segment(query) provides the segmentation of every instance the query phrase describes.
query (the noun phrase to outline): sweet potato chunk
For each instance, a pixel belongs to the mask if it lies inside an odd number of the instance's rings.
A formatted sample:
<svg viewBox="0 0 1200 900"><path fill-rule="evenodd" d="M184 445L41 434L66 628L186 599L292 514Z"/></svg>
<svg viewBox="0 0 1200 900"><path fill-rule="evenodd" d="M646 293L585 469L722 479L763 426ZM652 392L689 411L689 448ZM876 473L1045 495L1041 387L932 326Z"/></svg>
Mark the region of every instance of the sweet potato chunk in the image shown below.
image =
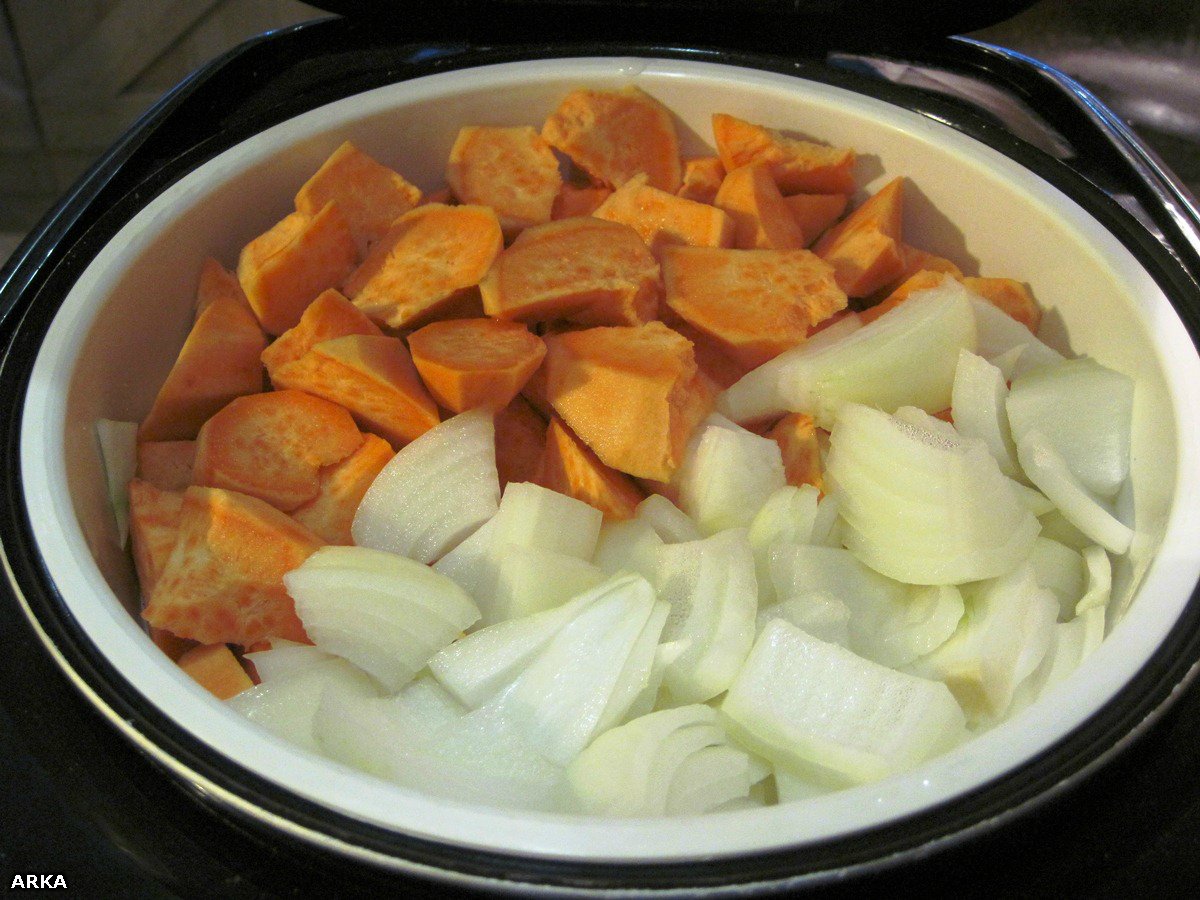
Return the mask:
<svg viewBox="0 0 1200 900"><path fill-rule="evenodd" d="M332 200L344 217L356 244L360 258L366 255L370 245L382 237L396 218L414 208L422 199L421 191L396 172L380 163L348 141L337 148L310 179L302 186L295 198L296 210L314 217Z"/></svg>
<svg viewBox="0 0 1200 900"><path fill-rule="evenodd" d="M669 326L693 344L693 351L698 367L712 382L716 390L725 390L750 371L753 366L749 366L732 357L722 342L674 314Z"/></svg>
<svg viewBox="0 0 1200 900"><path fill-rule="evenodd" d="M695 361L691 342L656 320L641 326L595 328L556 335L547 340L547 397L558 416L610 467L633 476L667 481L681 462L686 443L696 425L708 414L715 399Z"/></svg>
<svg viewBox="0 0 1200 900"><path fill-rule="evenodd" d="M644 495L629 477L604 464L559 418L554 417L548 427L544 454L541 461L538 480L543 486L582 501L602 511L606 516L617 519L631 518Z"/></svg>
<svg viewBox="0 0 1200 900"><path fill-rule="evenodd" d="M579 186L564 182L554 202L551 219L556 220L591 215L613 192L611 188L599 186Z"/></svg>
<svg viewBox="0 0 1200 900"><path fill-rule="evenodd" d="M361 445L363 438L348 412L336 404L297 390L280 390L235 400L205 423L198 437L193 477L196 485L228 489L259 498L287 512L312 499L319 490L319 469L345 459Z"/></svg>
<svg viewBox="0 0 1200 900"><path fill-rule="evenodd" d="M177 664L199 684L220 700L226 700L252 687L253 683L246 671L225 643L198 645L178 657Z"/></svg>
<svg viewBox="0 0 1200 900"><path fill-rule="evenodd" d="M674 193L682 182L678 139L671 114L665 107L636 87L630 86L618 91L602 91L583 89L572 91L543 125L541 134L549 144L565 154L596 181L611 187L618 187L637 174L646 173L652 186Z"/></svg>
<svg viewBox="0 0 1200 900"><path fill-rule="evenodd" d="M655 256L664 246L683 245L713 247L732 247L734 236L734 221L725 211L709 205L685 199L650 186L645 175L638 175L628 181L608 197L593 213L595 217L628 225L636 231Z"/></svg>
<svg viewBox="0 0 1200 900"><path fill-rule="evenodd" d="M216 299L223 298L235 301L244 307L248 312L252 312L247 298L235 274L229 271L214 258L208 256L202 265L198 283L195 308L197 318Z"/></svg>
<svg viewBox="0 0 1200 900"><path fill-rule="evenodd" d="M317 344L300 359L279 368L274 378L277 386L304 391L345 407L364 429L383 437L398 449L440 422L437 407L421 382L407 349L399 338L383 336L350 335Z"/></svg>
<svg viewBox="0 0 1200 900"><path fill-rule="evenodd" d="M717 156L686 159L683 164L682 184L676 194L680 197L702 203L712 204L726 174L725 167Z"/></svg>
<svg viewBox="0 0 1200 900"><path fill-rule="evenodd" d="M407 343L418 372L433 398L444 407L456 413L484 405L496 409L506 406L519 392L542 361L546 353L544 341L522 324L487 318L473 318L431 323L410 335Z"/></svg>
<svg viewBox="0 0 1200 900"><path fill-rule="evenodd" d="M427 205L431 204L450 205L457 205L458 201L447 184L425 195L417 205Z"/></svg>
<svg viewBox="0 0 1200 900"><path fill-rule="evenodd" d="M851 149L837 148L787 137L778 131L750 123L727 114L718 113L712 116L712 128L719 157L727 171L755 162L762 162L768 165L773 179L782 193L850 194L855 190L854 175L855 152Z"/></svg>
<svg viewBox="0 0 1200 900"><path fill-rule="evenodd" d="M784 197L784 201L800 230L802 237L802 246L808 247L843 215L848 202L848 196L844 194L796 194Z"/></svg>
<svg viewBox="0 0 1200 900"><path fill-rule="evenodd" d="M236 300L226 297L217 297L200 313L138 433L139 441L193 440L206 420L236 397L260 392L263 388L263 368L259 357L265 345L265 338L254 315Z"/></svg>
<svg viewBox="0 0 1200 900"><path fill-rule="evenodd" d="M322 293L306 308L297 325L280 335L262 352L261 357L269 376L281 367L300 358L318 343L335 338L354 334L379 336L383 333L376 324L338 291L331 289Z"/></svg>
<svg viewBox="0 0 1200 900"><path fill-rule="evenodd" d="M547 422L553 414L553 409L547 397L547 367L544 362L541 366L535 370L519 395Z"/></svg>
<svg viewBox="0 0 1200 900"><path fill-rule="evenodd" d="M944 278L948 277L947 273L930 270L919 270L901 283L882 301L861 311L859 315L861 321L864 325L878 318L904 301L914 292L934 287L941 283Z"/></svg>
<svg viewBox="0 0 1200 900"><path fill-rule="evenodd" d="M834 267L839 286L851 297L864 297L899 277L906 265L902 253L902 231L903 177L891 181L820 238L811 248Z"/></svg>
<svg viewBox="0 0 1200 900"><path fill-rule="evenodd" d="M292 511L292 517L329 544L352 545L351 524L361 500L379 472L394 455L391 446L383 439L372 434L365 434L363 444L344 460L321 469L319 476L319 488L316 497Z"/></svg>
<svg viewBox="0 0 1200 900"><path fill-rule="evenodd" d="M162 490L171 491L182 490L191 484L192 474L196 452L195 441L153 441L137 444L137 476L147 482Z"/></svg>
<svg viewBox="0 0 1200 900"><path fill-rule="evenodd" d="M152 483L135 477L129 484L130 532L133 557L143 600L148 600L165 567L177 538L183 498L182 491L161 489Z"/></svg>
<svg viewBox="0 0 1200 900"><path fill-rule="evenodd" d="M823 491L823 477L819 445L814 422L811 416L798 413L792 413L785 416L765 434L780 446L788 484L798 487L807 483Z"/></svg>
<svg viewBox="0 0 1200 900"><path fill-rule="evenodd" d="M566 319L586 325L633 325L648 321L654 316L660 268L636 231L629 226L591 217L560 220L526 229L501 255L481 285L485 313L496 318L528 322Z"/></svg>
<svg viewBox="0 0 1200 900"><path fill-rule="evenodd" d="M323 544L316 536L282 512L256 498L224 489L193 486L184 491L178 539L142 616L150 625L201 643L231 643L244 646L273 637L307 643L307 636L282 582L282 575L298 566Z"/></svg>
<svg viewBox="0 0 1200 900"><path fill-rule="evenodd" d="M324 290L338 286L353 270L358 258L358 251L349 225L336 204L330 202L314 215L298 212L288 215L268 231L245 246L240 254L237 273L239 281L262 327L268 334L277 335L296 325L308 304Z"/></svg>
<svg viewBox="0 0 1200 900"><path fill-rule="evenodd" d="M503 247L503 237L497 216L490 208L473 205L454 206L427 204L401 216L373 247L363 263L345 282L343 292L373 320L396 328L413 327L436 318L443 309L473 292Z"/></svg>
<svg viewBox="0 0 1200 900"><path fill-rule="evenodd" d="M535 481L538 472L545 444L547 428L546 422L522 396L517 396L508 405L497 411L494 417L497 468L500 480L501 489L510 482Z"/></svg>
<svg viewBox="0 0 1200 900"><path fill-rule="evenodd" d="M715 205L729 214L736 224L734 245L741 249L770 249L779 250L798 249L804 247L804 236L764 163L756 163L731 170L723 181L714 201Z"/></svg>
<svg viewBox="0 0 1200 900"><path fill-rule="evenodd" d="M526 127L465 126L460 130L449 156L446 177L454 193L463 203L487 206L494 209L506 238L513 238L528 226L550 221L554 203L562 184L558 161L550 147L534 128Z"/></svg>
<svg viewBox="0 0 1200 900"><path fill-rule="evenodd" d="M666 304L680 317L717 341L722 350L743 366L753 368L804 341L812 327L847 306L846 295L836 284L832 267L807 250L729 250L675 247L665 250L662 259Z"/></svg>
<svg viewBox="0 0 1200 900"><path fill-rule="evenodd" d="M1027 327L1032 333L1036 334L1042 317L1042 311L1025 285L1012 279L992 277L985 278L968 277L963 279L964 285Z"/></svg>

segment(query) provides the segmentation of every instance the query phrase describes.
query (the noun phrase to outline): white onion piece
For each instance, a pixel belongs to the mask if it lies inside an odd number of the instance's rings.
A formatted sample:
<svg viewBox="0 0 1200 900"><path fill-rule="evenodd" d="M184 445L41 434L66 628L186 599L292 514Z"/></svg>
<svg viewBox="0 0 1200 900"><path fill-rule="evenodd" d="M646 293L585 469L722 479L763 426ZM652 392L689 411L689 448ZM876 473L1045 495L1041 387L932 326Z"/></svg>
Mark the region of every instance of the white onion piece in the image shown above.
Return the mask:
<svg viewBox="0 0 1200 900"><path fill-rule="evenodd" d="M891 411L908 404L936 412L949 406L958 351L975 348L975 320L969 300L970 293L953 279L946 279L940 286L913 293L907 301L841 339L813 347L803 343L753 370L717 397L717 410L736 422L747 423L790 411L811 414L821 428L830 429L842 403L860 403Z"/></svg>
<svg viewBox="0 0 1200 900"><path fill-rule="evenodd" d="M679 543L701 539L703 536L695 522L664 496L657 494L650 494L636 507L635 518L645 522L653 528L663 543Z"/></svg>
<svg viewBox="0 0 1200 900"><path fill-rule="evenodd" d="M703 426L698 440L685 456L677 475L681 509L695 521L703 534L710 535L725 529L746 527L773 492L787 484L780 446L774 441L741 429L736 431L716 425Z"/></svg>
<svg viewBox="0 0 1200 900"><path fill-rule="evenodd" d="M323 752L314 734L314 719L324 693L331 684L339 686L341 696L378 697L379 687L371 677L346 660L332 657L290 675L273 679L238 694L226 701L237 712L283 739L314 752Z"/></svg>
<svg viewBox="0 0 1200 900"><path fill-rule="evenodd" d="M1090 493L1107 498L1114 496L1129 475L1133 392L1133 381L1128 376L1105 367L1088 358L1077 358L1032 370L1014 379L1006 404L1013 437L1017 441L1034 430L1039 433Z"/></svg>
<svg viewBox="0 0 1200 900"><path fill-rule="evenodd" d="M299 567L284 575L284 583L309 636L318 647L356 663L393 691L399 689L427 664L428 660L480 617L478 607L453 580L411 559L367 548L330 546L320 549Z"/></svg>
<svg viewBox="0 0 1200 900"><path fill-rule="evenodd" d="M1014 479L1009 479L1009 484L1020 501L1035 517L1040 517L1052 512L1055 508L1051 501L1038 491Z"/></svg>
<svg viewBox="0 0 1200 900"><path fill-rule="evenodd" d="M605 520L602 525L595 553L592 562L608 577L623 571L631 571L642 575L649 580L653 580L655 551L664 541L646 519L637 517L625 520Z"/></svg>
<svg viewBox="0 0 1200 900"><path fill-rule="evenodd" d="M490 411L482 408L460 414L435 426L399 450L384 467L365 493L350 528L355 544L395 553L429 564L449 552L496 512L500 494L496 465L494 424Z"/></svg>
<svg viewBox="0 0 1200 900"><path fill-rule="evenodd" d="M244 658L253 664L260 682L265 683L299 674L322 662L334 658L331 654L312 645L298 643L276 638L270 640L270 649L243 654Z"/></svg>
<svg viewBox="0 0 1200 900"><path fill-rule="evenodd" d="M817 545L839 547L843 545L841 531L840 504L836 496L827 493L818 503L817 513L813 523L811 543Z"/></svg>
<svg viewBox="0 0 1200 900"><path fill-rule="evenodd" d="M1084 549L1082 554L1087 573L1087 586L1074 611L1077 616L1093 609L1106 609L1110 602L1112 591L1112 567L1110 559L1104 549L1098 546L1091 546Z"/></svg>
<svg viewBox="0 0 1200 900"><path fill-rule="evenodd" d="M494 546L508 544L545 549L589 561L594 553L603 517L599 510L581 501L530 482L507 484L497 515L492 537Z"/></svg>
<svg viewBox="0 0 1200 900"><path fill-rule="evenodd" d="M576 557L539 548L508 544L493 548L492 556L495 575L492 589L479 597L478 603L481 613L480 626L484 627L504 620L520 618L558 606L604 581L604 574L594 565Z"/></svg>
<svg viewBox="0 0 1200 900"><path fill-rule="evenodd" d="M851 611L845 602L832 595L821 591L808 591L760 609L756 619L756 633L760 632L774 619L782 619L820 640L846 647L850 646L850 630Z"/></svg>
<svg viewBox="0 0 1200 900"><path fill-rule="evenodd" d="M99 419L95 426L110 504L113 511L117 530L118 546L125 547L129 532L129 482L135 475L137 464L137 439L138 423Z"/></svg>
<svg viewBox="0 0 1200 900"><path fill-rule="evenodd" d="M818 332L807 339L805 343L810 351L839 341L863 327L862 320L857 313L849 312L836 322L823 328Z"/></svg>
<svg viewBox="0 0 1200 900"><path fill-rule="evenodd" d="M977 329L977 353L1001 369L1009 379L1034 368L1063 361L1063 356L1042 342L1024 325L987 300L971 292L971 303ZM1010 361L1002 358L1019 349L1019 353Z"/></svg>
<svg viewBox="0 0 1200 900"><path fill-rule="evenodd" d="M1092 653L1104 638L1105 626L1105 612L1103 608L1095 607L1068 621L1054 625L1052 642L1039 666L1019 687L1008 712L1009 717L1030 705L1073 672L1086 657Z"/></svg>
<svg viewBox="0 0 1200 900"><path fill-rule="evenodd" d="M1036 430L1025 434L1018 440L1018 457L1024 471L1031 480L1055 505L1067 520L1095 543L1116 554L1123 554L1128 550L1133 536L1132 530L1113 515L1075 476L1061 457L1043 436Z"/></svg>
<svg viewBox="0 0 1200 900"><path fill-rule="evenodd" d="M771 494L750 523L748 536L755 558L760 605L773 602L776 596L769 569L771 546L777 542L807 544L812 542L818 511L820 493L814 486L805 484L801 487L786 485Z"/></svg>
<svg viewBox="0 0 1200 900"><path fill-rule="evenodd" d="M688 756L678 768L671 783L666 802L667 814L677 816L698 815L715 811L747 808L762 805L753 798L752 788L770 774L770 768L738 747L727 743L706 747Z"/></svg>
<svg viewBox="0 0 1200 900"><path fill-rule="evenodd" d="M821 642L784 621L774 620L763 631L721 705L731 735L750 750L787 769L847 783L869 782L909 769L960 741L965 735L963 713L945 685L883 667L838 646Z"/></svg>
<svg viewBox="0 0 1200 900"><path fill-rule="evenodd" d="M808 775L798 775L776 765L773 772L778 804L789 803L813 798L829 792L831 787Z"/></svg>
<svg viewBox="0 0 1200 900"><path fill-rule="evenodd" d="M495 530L495 517L492 517L437 562L433 567L436 571L451 578L471 596L477 600L482 593L481 589L485 584L489 584L494 575L490 568L490 552L492 544L492 536Z"/></svg>
<svg viewBox="0 0 1200 900"><path fill-rule="evenodd" d="M965 436L982 440L1004 474L1014 478L1022 477L1016 457L1016 447L1010 431L1005 403L1008 395L1008 390L1004 376L1000 369L973 353L964 350L960 352L953 385L951 407L955 430Z"/></svg>
<svg viewBox="0 0 1200 900"><path fill-rule="evenodd" d="M624 667L611 693L605 710L596 727L597 735L650 709L641 709L648 701L651 709L667 667L679 655L669 651L665 654L658 651L665 646L675 648L676 644L661 645L660 640L670 609L668 603L656 602L629 654ZM647 694L652 691L652 695L647 699Z"/></svg>
<svg viewBox="0 0 1200 900"><path fill-rule="evenodd" d="M670 604L671 612L663 631L663 640L684 642L687 648L667 669L664 680L673 697L683 703L707 701L727 688L753 643L757 596L754 556L744 530L723 531L702 541L665 545L657 550L656 586L660 597Z"/></svg>
<svg viewBox="0 0 1200 900"><path fill-rule="evenodd" d="M1003 376L1006 384L1012 380L1014 371L1016 371L1020 358L1023 354L1024 345L1018 345L986 359L989 363L999 369Z"/></svg>
<svg viewBox="0 0 1200 900"><path fill-rule="evenodd" d="M846 525L845 544L863 563L896 580L916 584L953 584L993 577L1013 568L1026 557L1039 529L1037 520L1023 505L980 440L951 438L937 425L921 427L862 405L846 404L833 431L826 473L831 493L837 496Z"/></svg>
<svg viewBox="0 0 1200 900"><path fill-rule="evenodd" d="M1040 535L1030 553L1029 562L1039 585L1050 590L1058 599L1060 607L1059 617L1063 622L1075 616L1075 607L1084 593L1085 579L1084 560L1080 553L1070 547Z"/></svg>

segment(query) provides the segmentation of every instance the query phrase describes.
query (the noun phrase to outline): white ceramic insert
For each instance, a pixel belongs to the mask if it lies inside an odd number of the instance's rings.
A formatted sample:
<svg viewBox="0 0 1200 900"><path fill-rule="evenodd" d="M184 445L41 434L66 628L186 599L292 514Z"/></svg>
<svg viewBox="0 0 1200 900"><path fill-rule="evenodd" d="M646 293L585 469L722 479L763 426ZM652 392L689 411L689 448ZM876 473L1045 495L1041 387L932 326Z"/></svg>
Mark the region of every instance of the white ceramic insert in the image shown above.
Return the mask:
<svg viewBox="0 0 1200 900"><path fill-rule="evenodd" d="M21 465L35 537L64 602L97 646L138 692L212 749L303 797L368 822L450 844L564 859L659 861L733 855L844 835L939 804L1014 769L1072 730L1127 683L1170 630L1200 577L1200 360L1166 297L1128 251L1073 201L1019 165L943 124L870 98L793 77L707 63L637 59L572 59L504 64L425 77L350 97L270 128L208 162L149 203L95 259L67 297L36 360L22 424ZM1012 720L909 774L797 804L690 819L617 822L465 806L383 784L278 741L212 699L156 650L129 612L137 605L132 565L117 545L92 429L97 418L142 419L190 326L196 276L206 254L232 267L239 247L290 211L294 192L336 146L347 138L429 191L441 186L444 161L460 124L537 124L575 86L617 87L633 83L658 98L677 115L688 153L699 154L710 141L709 116L717 110L861 151L860 182L872 190L896 174L911 179L905 227L909 242L952 259L970 274L1009 276L1027 282L1047 311L1043 335L1061 350L1091 355L1137 380L1133 477L1137 535L1132 568L1120 580L1130 607L1101 648L1053 694Z"/></svg>

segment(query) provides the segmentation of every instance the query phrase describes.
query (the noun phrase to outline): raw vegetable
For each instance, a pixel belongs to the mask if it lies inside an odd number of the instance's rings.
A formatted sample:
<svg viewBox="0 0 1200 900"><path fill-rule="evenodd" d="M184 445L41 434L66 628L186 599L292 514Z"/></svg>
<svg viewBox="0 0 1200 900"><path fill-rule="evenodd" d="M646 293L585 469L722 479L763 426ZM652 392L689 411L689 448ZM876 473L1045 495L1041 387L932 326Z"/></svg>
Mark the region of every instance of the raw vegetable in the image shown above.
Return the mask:
<svg viewBox="0 0 1200 900"><path fill-rule="evenodd" d="M514 127L466 126L461 129L450 151L446 172L446 179L455 196L463 203L493 208L506 237L513 238L527 227L550 221L553 204L563 184L558 163L551 148L532 127Z"/></svg>
<svg viewBox="0 0 1200 900"><path fill-rule="evenodd" d="M96 434L100 449L110 504L113 511L117 528L118 546L123 548L128 538L129 530L129 496L127 487L135 472L138 457L137 446L138 423L101 419L96 422Z"/></svg>
<svg viewBox="0 0 1200 900"><path fill-rule="evenodd" d="M727 171L756 161L766 163L780 190L785 193L850 193L856 189L853 176L855 153L850 149L830 147L789 137L779 131L762 127L723 113L717 113L712 116L712 128L718 154Z"/></svg>
<svg viewBox="0 0 1200 900"><path fill-rule="evenodd" d="M726 175L714 200L714 205L725 212L734 223L733 246L742 249L794 250L804 247L804 236L765 164L754 163L732 169Z"/></svg>
<svg viewBox="0 0 1200 900"><path fill-rule="evenodd" d="M734 244L735 222L723 209L679 197L649 185L646 174L640 174L625 182L591 213L595 217L628 225L636 231L650 251L657 256L668 245L685 245L704 247L728 247Z"/></svg>

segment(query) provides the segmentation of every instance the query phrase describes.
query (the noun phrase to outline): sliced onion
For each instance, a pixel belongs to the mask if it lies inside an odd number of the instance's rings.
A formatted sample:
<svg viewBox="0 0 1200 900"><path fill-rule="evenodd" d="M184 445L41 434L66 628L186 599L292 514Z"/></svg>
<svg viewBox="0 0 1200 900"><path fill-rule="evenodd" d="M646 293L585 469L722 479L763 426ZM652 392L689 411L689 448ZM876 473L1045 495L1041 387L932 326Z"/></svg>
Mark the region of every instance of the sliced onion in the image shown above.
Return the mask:
<svg viewBox="0 0 1200 900"><path fill-rule="evenodd" d="M748 808L762 804L754 802L751 789L770 774L769 767L736 746L727 743L705 747L688 756L678 768L671 782L666 803L666 814L676 816L698 815L719 810Z"/></svg>
<svg viewBox="0 0 1200 900"><path fill-rule="evenodd" d="M584 560L565 554L539 548L509 544L493 547L492 556L495 575L492 589L479 599L482 627L509 619L519 618L556 607L598 585L606 578L599 568Z"/></svg>
<svg viewBox="0 0 1200 900"><path fill-rule="evenodd" d="M1075 608L1084 592L1084 559L1075 549L1040 535L1031 550L1029 561L1039 585L1052 591L1058 600L1060 607L1059 619L1065 621L1075 616Z"/></svg>
<svg viewBox="0 0 1200 900"><path fill-rule="evenodd" d="M270 649L243 654L244 658L251 662L254 666L260 682L265 683L299 674L322 662L334 658L331 654L312 645L298 643L275 638L270 641Z"/></svg>
<svg viewBox="0 0 1200 900"><path fill-rule="evenodd" d="M756 633L760 632L774 619L782 619L820 640L846 647L850 647L850 630L851 612L846 603L831 594L821 591L807 591L760 609L756 619Z"/></svg>
<svg viewBox="0 0 1200 900"><path fill-rule="evenodd" d="M495 547L510 544L543 549L575 557L582 560L590 560L594 554L603 516L599 510L581 501L533 483L508 483L496 515L492 538Z"/></svg>
<svg viewBox="0 0 1200 900"><path fill-rule="evenodd" d="M129 532L129 482L134 477L137 466L137 439L138 423L99 419L96 423L96 433L99 444L110 504L114 514L117 530L118 546L125 547Z"/></svg>
<svg viewBox="0 0 1200 900"><path fill-rule="evenodd" d="M636 508L635 517L651 526L658 535L661 541L667 544L698 540L703 537L696 523L664 496L657 494L650 494Z"/></svg>
<svg viewBox="0 0 1200 900"><path fill-rule="evenodd" d="M953 384L951 409L955 430L965 436L982 440L1004 474L1016 478L1022 477L1016 458L1016 448L1010 431L1005 403L1008 395L1008 389L1002 371L981 357L963 349L960 354Z"/></svg>
<svg viewBox="0 0 1200 900"><path fill-rule="evenodd" d="M812 542L818 511L820 492L811 485L795 486L785 485L769 496L750 524L748 535L755 558L760 604L774 602L776 596L769 569L771 546L777 542L804 544Z"/></svg>
<svg viewBox="0 0 1200 900"><path fill-rule="evenodd" d="M718 425L702 426L698 441L688 451L677 474L681 509L696 522L703 534L710 535L725 529L747 527L755 515L772 493L787 483L779 445L774 441L741 429L735 431Z"/></svg>
<svg viewBox="0 0 1200 900"><path fill-rule="evenodd" d="M636 517L628 520L606 520L602 525L593 562L605 575L611 576L623 571L637 572L649 580L653 579L655 550L663 544L663 540L645 518Z"/></svg>
<svg viewBox="0 0 1200 900"><path fill-rule="evenodd" d="M1038 340L1028 328L987 300L971 293L971 303L977 330L977 353L1000 368L1009 379L1034 368L1059 362L1063 359L1062 355ZM1017 349L1021 350L1010 363L1000 358ZM1005 364L1011 365L1011 370L1007 369Z"/></svg>
<svg viewBox="0 0 1200 900"><path fill-rule="evenodd" d="M1075 608L1075 614L1080 615L1092 609L1107 609L1112 595L1112 567L1110 559L1104 549L1098 546L1091 546L1083 550L1082 554L1087 574L1087 587Z"/></svg>
<svg viewBox="0 0 1200 900"><path fill-rule="evenodd" d="M483 586L490 583L494 575L489 566L493 534L495 530L495 518L494 515L436 563L433 568L440 573L450 577L472 597L478 600L481 595Z"/></svg>

